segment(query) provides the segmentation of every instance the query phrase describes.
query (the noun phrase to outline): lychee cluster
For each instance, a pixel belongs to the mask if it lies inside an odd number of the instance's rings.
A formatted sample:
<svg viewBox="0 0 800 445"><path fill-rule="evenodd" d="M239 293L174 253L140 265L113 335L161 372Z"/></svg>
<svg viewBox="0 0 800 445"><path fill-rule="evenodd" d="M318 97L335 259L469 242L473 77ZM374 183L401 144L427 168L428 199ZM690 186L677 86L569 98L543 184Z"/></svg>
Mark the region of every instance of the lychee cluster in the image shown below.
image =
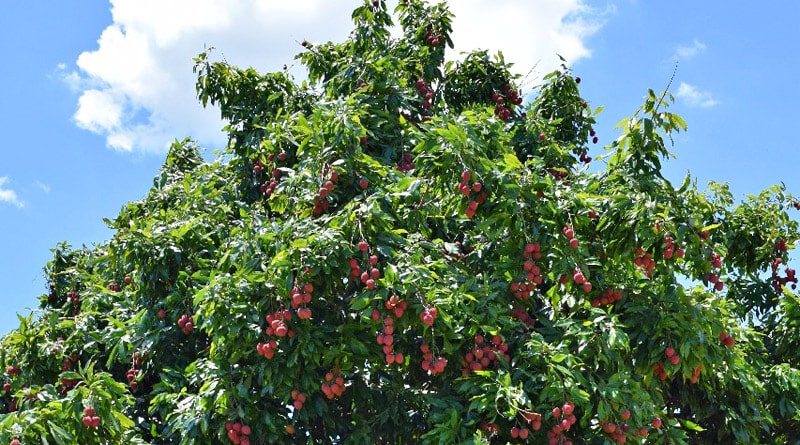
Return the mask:
<svg viewBox="0 0 800 445"><path fill-rule="evenodd" d="M375 289L377 281L381 276L381 272L377 267L379 259L376 255L370 253L370 246L368 242L362 239L357 246L359 251L368 255L368 265L363 272L356 258L351 258L349 262L351 270L350 276L353 278L357 278L370 290Z"/></svg>
<svg viewBox="0 0 800 445"><path fill-rule="evenodd" d="M662 363L659 362L654 365L653 374L654 376L659 378L662 381L667 379L668 375L664 366Z"/></svg>
<svg viewBox="0 0 800 445"><path fill-rule="evenodd" d="M425 34L426 41L429 46L434 47L438 47L444 40L444 36L440 33L435 33L428 29Z"/></svg>
<svg viewBox="0 0 800 445"><path fill-rule="evenodd" d="M458 192L465 196L469 197L474 194L478 195L470 199L465 210L465 215L469 218L473 218L479 205L484 203L488 199L488 195L484 191L482 193L483 185L480 181L475 181L470 184L470 182L472 175L470 171L466 170L461 173L461 180L458 185Z"/></svg>
<svg viewBox="0 0 800 445"><path fill-rule="evenodd" d="M100 423L100 418L96 414L94 407L89 406L84 409L84 415L82 419L82 423L86 426L90 428L97 428Z"/></svg>
<svg viewBox="0 0 800 445"><path fill-rule="evenodd" d="M376 339L377 343L382 346L386 364L402 364L404 361L404 357L402 353L394 351L394 319L390 316L386 316L383 320L383 330L377 334ZM376 309L373 313L373 319L376 318L375 314L377 314L377 318L380 319L380 314Z"/></svg>
<svg viewBox="0 0 800 445"><path fill-rule="evenodd" d="M600 298L596 298L591 301L592 307L606 306L614 303L622 299L622 293L611 288L607 288L601 295Z"/></svg>
<svg viewBox="0 0 800 445"><path fill-rule="evenodd" d="M551 175L555 180L560 181L564 179L568 176L568 171L554 168L552 168L548 170ZM546 136L545 136L543 132L539 137L542 141L544 140Z"/></svg>
<svg viewBox="0 0 800 445"><path fill-rule="evenodd" d="M489 436L493 436L498 434L499 428L496 422L489 423L484 421L479 424L478 428L483 431L487 433Z"/></svg>
<svg viewBox="0 0 800 445"><path fill-rule="evenodd" d="M436 375L441 373L445 370L447 363L447 359L441 356L435 358L429 346L427 343L423 343L420 347L423 357L421 364L422 369L428 372L432 375Z"/></svg>
<svg viewBox="0 0 800 445"><path fill-rule="evenodd" d="M134 367L132 367L126 371L126 378L129 384L130 390L135 391L138 387L138 381L137 381L140 371Z"/></svg>
<svg viewBox="0 0 800 445"><path fill-rule="evenodd" d="M664 351L665 359L665 363L656 363L654 366L653 374L661 380L665 380L669 377L666 371L666 363L676 366L680 363L680 357L672 346L667 346Z"/></svg>
<svg viewBox="0 0 800 445"><path fill-rule="evenodd" d="M680 362L680 358L676 351L675 351L673 347L669 346L667 346L664 352L667 359L672 365L678 365Z"/></svg>
<svg viewBox="0 0 800 445"><path fill-rule="evenodd" d="M535 290L537 285L541 284L543 280L539 266L533 260L541 258L541 248L539 242L526 244L523 256L523 271L522 278L516 281L512 282L510 287L514 297L520 300L526 300L530 298Z"/></svg>
<svg viewBox="0 0 800 445"><path fill-rule="evenodd" d="M331 400L342 395L346 388L344 383L344 379L340 374L339 370L334 370L325 374L325 382L321 384L321 390L326 397Z"/></svg>
<svg viewBox="0 0 800 445"><path fill-rule="evenodd" d="M298 318L303 319L309 319L312 315L312 311L309 307L305 306L310 303L314 287L312 283L303 283L303 284L292 289L290 297L291 302L290 303L291 307L296 310Z"/></svg>
<svg viewBox="0 0 800 445"><path fill-rule="evenodd" d="M256 176L261 183L260 190L266 197L270 197L278 186L282 174L277 165L278 162L285 162L288 157L287 152L280 152L277 156L272 153L268 155L268 162L273 165L270 175L269 182L267 182L266 178L262 178L262 174L267 167L262 161L257 159L253 160L253 172Z"/></svg>
<svg viewBox="0 0 800 445"><path fill-rule="evenodd" d="M194 328L194 319L192 315L184 314L179 318L177 323L179 327L185 335L189 335Z"/></svg>
<svg viewBox="0 0 800 445"><path fill-rule="evenodd" d="M489 343L487 342L482 335L478 334L475 338L475 343L472 349L466 353L462 365L462 375L468 375L470 372L489 369L499 363L501 357L507 362L511 361L508 352L508 345L500 335L494 335Z"/></svg>
<svg viewBox="0 0 800 445"><path fill-rule="evenodd" d="M279 310L273 313L265 315L265 319L267 324L265 331L266 336L270 336L274 335L278 337L293 336L294 332L286 323L292 319L291 311L287 310Z"/></svg>
<svg viewBox="0 0 800 445"><path fill-rule="evenodd" d="M798 281L795 269L789 268L785 268L785 276L780 276L778 269L783 262L783 261L780 257L776 257L771 263L772 275L772 280L771 285L776 292L782 292L782 287L791 282L791 288L796 289Z"/></svg>
<svg viewBox="0 0 800 445"><path fill-rule="evenodd" d="M510 315L518 320L528 326L532 326L536 323L536 319L524 308L519 306L516 306L511 310Z"/></svg>
<svg viewBox="0 0 800 445"><path fill-rule="evenodd" d="M492 93L492 100L496 105L494 111L496 116L506 122L513 114L511 109L511 105L520 105L522 102L522 98L517 90L511 88L508 84L504 84L502 94L496 91Z"/></svg>
<svg viewBox="0 0 800 445"><path fill-rule="evenodd" d="M702 370L702 364L698 364L696 368L694 369L690 378L690 382L693 384L697 384L700 374Z"/></svg>
<svg viewBox="0 0 800 445"><path fill-rule="evenodd" d="M291 393L292 403L295 410L301 410L306 401L306 395L294 388Z"/></svg>
<svg viewBox="0 0 800 445"><path fill-rule="evenodd" d="M570 247L574 249L578 247L579 241L575 236L574 229L572 225L565 225L562 229L562 233L569 241Z"/></svg>
<svg viewBox="0 0 800 445"><path fill-rule="evenodd" d="M438 313L437 309L434 307L426 307L420 314L420 319L423 323L429 327L432 327L435 319Z"/></svg>
<svg viewBox="0 0 800 445"><path fill-rule="evenodd" d="M79 358L77 353L72 353L69 357L65 357L62 363L62 371L68 371L72 369L74 365L78 363ZM60 377L60 381L62 385L61 389L63 393L76 386L79 380L62 377Z"/></svg>
<svg viewBox="0 0 800 445"><path fill-rule="evenodd" d="M577 420L576 416L574 414L574 404L568 401L561 406L552 408L551 413L555 424L547 433L548 443L555 445L559 444L566 445L571 445L571 442L565 437L565 433L570 430L571 426L575 424Z"/></svg>
<svg viewBox="0 0 800 445"><path fill-rule="evenodd" d="M529 437L530 431L528 428L524 427L519 427L515 426L510 429L510 436L515 439L520 439L525 440Z"/></svg>
<svg viewBox="0 0 800 445"><path fill-rule="evenodd" d="M623 422L618 424L613 422L604 421L600 420L600 426L603 432L610 436L611 440L617 443L625 443L627 439L627 433L629 432L630 428L627 423Z"/></svg>
<svg viewBox="0 0 800 445"><path fill-rule="evenodd" d="M653 271L656 265L656 261L654 260L649 252L645 252L642 247L638 247L635 252L634 264L644 272L648 277L652 277Z"/></svg>
<svg viewBox="0 0 800 445"><path fill-rule="evenodd" d="M402 317L407 308L407 303L405 300L401 300L397 295L393 294L386 300L385 304L385 308L390 311L398 318Z"/></svg>
<svg viewBox="0 0 800 445"><path fill-rule="evenodd" d="M534 412L528 411L523 411L521 414L526 423L531 426L532 431L539 431L541 428L542 418L542 414Z"/></svg>
<svg viewBox="0 0 800 445"><path fill-rule="evenodd" d="M714 290L719 291L723 290L724 284L720 279L719 275L714 272L709 272L703 276L703 280L712 285L713 285ZM716 269L720 269L722 265L722 260L719 254L712 252L709 255L708 260L710 263L712 268Z"/></svg>
<svg viewBox="0 0 800 445"><path fill-rule="evenodd" d="M251 429L248 425L244 425L239 422L226 422L225 427L229 439L233 444L240 445L248 445L250 444L248 436L251 434Z"/></svg>
<svg viewBox="0 0 800 445"><path fill-rule="evenodd" d="M256 347L258 354L263 356L268 359L272 359L278 346L277 340L272 339L265 342L259 342Z"/></svg>
<svg viewBox="0 0 800 445"><path fill-rule="evenodd" d="M334 169L330 174L329 178L321 185L313 200L314 204L313 209L313 215L318 216L329 210L329 194L334 191L336 182L338 178L338 173Z"/></svg>
<svg viewBox="0 0 800 445"><path fill-rule="evenodd" d="M264 331L267 336L286 337L294 337L294 330L289 327L287 323L292 318L291 311L287 310L279 310L273 313L265 315L267 326ZM264 342L259 342L256 347L257 353L268 359L272 359L278 347L278 341L275 339L270 339Z"/></svg>
<svg viewBox="0 0 800 445"><path fill-rule="evenodd" d="M397 170L401 172L406 173L410 171L415 169L416 167L415 163L413 162L414 158L410 153L404 153L400 159L397 164Z"/></svg>
<svg viewBox="0 0 800 445"><path fill-rule="evenodd" d="M144 359L142 352L138 349L133 352L132 359L131 367L126 372L126 378L132 391L135 391L138 387L138 383L137 379L139 378L140 372Z"/></svg>
<svg viewBox="0 0 800 445"><path fill-rule="evenodd" d="M591 292L593 288L592 283L588 281L581 268L577 268L574 272L572 278L575 284L580 285L583 291L587 293Z"/></svg>
<svg viewBox="0 0 800 445"><path fill-rule="evenodd" d="M81 304L80 303L80 296L78 292L74 291L71 291L67 292L67 298L69 302L75 305Z"/></svg>
<svg viewBox="0 0 800 445"><path fill-rule="evenodd" d="M726 331L722 331L719 336L720 341L722 342L725 347L729 347L733 346L735 342L734 338L729 335Z"/></svg>
<svg viewBox="0 0 800 445"><path fill-rule="evenodd" d="M664 258L667 260L672 259L673 255L679 258L684 258L684 251L681 247L676 249L673 238L669 235L667 235L664 240L665 242Z"/></svg>
<svg viewBox="0 0 800 445"><path fill-rule="evenodd" d="M435 94L434 90L431 87L425 80L420 78L416 82L416 88L419 94L423 95L422 107L425 109L430 109L432 102L431 102Z"/></svg>

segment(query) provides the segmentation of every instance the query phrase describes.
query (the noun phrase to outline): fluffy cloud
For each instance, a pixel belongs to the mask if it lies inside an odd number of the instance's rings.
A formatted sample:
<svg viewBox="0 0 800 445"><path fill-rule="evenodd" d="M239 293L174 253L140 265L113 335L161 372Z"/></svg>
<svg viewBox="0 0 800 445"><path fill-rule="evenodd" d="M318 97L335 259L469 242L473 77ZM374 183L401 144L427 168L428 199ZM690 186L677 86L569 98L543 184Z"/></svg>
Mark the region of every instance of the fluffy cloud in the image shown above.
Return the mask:
<svg viewBox="0 0 800 445"><path fill-rule="evenodd" d="M457 45L456 52L485 49L492 53L502 51L506 61L513 62L515 71L524 75L534 70L533 74L543 75L557 67L560 63L557 54L562 56L571 64L582 58L590 56L590 52L584 44L584 40L600 28L600 13L593 11L578 0L565 0L551 1L543 0L522 2L515 0L458 0L449 2L450 9L455 15L453 39Z"/></svg>
<svg viewBox="0 0 800 445"><path fill-rule="evenodd" d="M697 55L705 52L706 48L705 44L695 39L691 45L687 46L678 46L673 57L674 60L684 61L692 58Z"/></svg>
<svg viewBox="0 0 800 445"><path fill-rule="evenodd" d="M17 196L14 190L9 189L4 187L4 184L8 181L8 177L0 177L0 203L4 202L9 203L15 206L20 208L24 206L24 204Z"/></svg>
<svg viewBox="0 0 800 445"><path fill-rule="evenodd" d="M718 101L708 92L699 90L698 88L685 82L681 82L678 88L676 95L679 98L685 101L689 106L696 107L707 108L712 107L718 104Z"/></svg>
<svg viewBox="0 0 800 445"><path fill-rule="evenodd" d="M52 188L48 185L40 181L36 180L35 182L34 180L34 185L40 190L45 193L50 193L51 189Z"/></svg>
<svg viewBox="0 0 800 445"><path fill-rule="evenodd" d="M111 0L113 22L102 32L96 49L82 53L76 61L76 69L58 67L62 78L81 94L74 117L76 125L105 137L108 146L117 150L163 151L171 141L188 135L208 145L218 147L225 143L217 110L202 108L196 100L192 58L209 46L217 48L216 55L235 65L250 66L263 71L277 71L301 49L299 43L305 39L312 41L337 41L345 39L351 27L349 11L361 1L297 0L292 1L260 0L234 0L223 2L212 0ZM456 16L453 37L457 44L456 53L475 49L502 50L507 60L515 62L515 69L523 75L535 67L535 74L542 75L559 64L556 52L572 63L591 54L582 41L599 28L598 15L579 0L538 0L523 2L512 0L458 0L449 3ZM305 76L299 68L293 68L296 77Z"/></svg>

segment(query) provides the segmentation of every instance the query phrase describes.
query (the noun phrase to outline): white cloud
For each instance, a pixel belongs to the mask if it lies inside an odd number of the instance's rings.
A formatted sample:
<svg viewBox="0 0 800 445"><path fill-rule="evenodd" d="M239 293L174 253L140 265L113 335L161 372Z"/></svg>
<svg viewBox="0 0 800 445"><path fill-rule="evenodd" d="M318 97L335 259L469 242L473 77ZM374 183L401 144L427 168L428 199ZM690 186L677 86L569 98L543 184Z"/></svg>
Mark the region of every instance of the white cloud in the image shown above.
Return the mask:
<svg viewBox="0 0 800 445"><path fill-rule="evenodd" d="M705 108L713 107L719 103L710 92L700 90L696 87L685 82L681 82L678 88L676 95L679 98L685 101L689 106Z"/></svg>
<svg viewBox="0 0 800 445"><path fill-rule="evenodd" d="M96 50L83 52L76 61L77 70L58 66L57 72L66 83L80 93L74 120L78 126L104 136L109 147L120 150L163 151L174 138L190 136L216 148L226 143L217 109L202 109L196 99L192 58L209 46L218 48L214 55L238 66L252 66L261 71L274 71L293 62L293 56L302 49L298 43L305 39L315 42L344 40L351 29L350 11L362 0L335 1L323 0L232 0L225 2L213 0L111 0L113 22L101 33ZM536 65L536 74L547 73L560 63L555 54L562 54L571 64L590 54L583 41L600 27L597 15L579 0L538 0L522 2L514 0L459 0L449 2L455 16L453 38L457 45L456 52L477 49L502 50L506 60L515 63L515 70L524 75ZM296 67L292 74L301 78L305 74Z"/></svg>
<svg viewBox="0 0 800 445"><path fill-rule="evenodd" d="M36 180L33 184L43 192L46 193L50 193L51 189L52 188L48 185L38 180Z"/></svg>
<svg viewBox="0 0 800 445"><path fill-rule="evenodd" d="M9 203L19 208L24 207L24 203L19 199L15 191L4 187L4 184L8 181L8 177L0 177L0 202L4 202Z"/></svg>
<svg viewBox="0 0 800 445"><path fill-rule="evenodd" d="M103 132L113 132L121 126L122 111L124 104L119 99L115 98L113 90L108 89L104 90L91 89L83 92L78 103L78 109L74 116L75 121L79 127L98 133Z"/></svg>
<svg viewBox="0 0 800 445"><path fill-rule="evenodd" d="M71 90L75 92L79 92L82 88L83 80L77 72L68 70L68 67L66 63L58 63L53 74L49 77L55 77L59 79L67 85Z"/></svg>
<svg viewBox="0 0 800 445"><path fill-rule="evenodd" d="M561 0L555 1L539 0L522 2L515 0L458 0L449 2L449 7L455 15L453 38L458 52L484 48L492 54L501 51L506 61L514 63L514 69L517 73L525 75L535 68L534 74L541 76L558 67L561 62L556 55L562 55L570 65L591 54L583 41L601 27L600 16L604 14L590 9L579 0Z"/></svg>
<svg viewBox="0 0 800 445"><path fill-rule="evenodd" d="M678 46L672 59L683 61L690 59L697 55L705 52L706 48L705 44L695 39L691 46Z"/></svg>

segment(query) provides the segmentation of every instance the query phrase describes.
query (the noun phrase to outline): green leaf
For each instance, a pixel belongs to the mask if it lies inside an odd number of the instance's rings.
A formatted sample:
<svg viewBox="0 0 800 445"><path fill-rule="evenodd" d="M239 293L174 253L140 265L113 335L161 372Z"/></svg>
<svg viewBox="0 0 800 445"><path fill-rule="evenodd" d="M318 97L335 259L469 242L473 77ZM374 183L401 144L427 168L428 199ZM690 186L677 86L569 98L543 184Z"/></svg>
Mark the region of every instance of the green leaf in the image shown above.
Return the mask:
<svg viewBox="0 0 800 445"><path fill-rule="evenodd" d="M709 231L717 228L721 226L723 224L719 223L714 223L716 224L711 224L703 227L699 230L702 232L703 231Z"/></svg>
<svg viewBox="0 0 800 445"><path fill-rule="evenodd" d="M125 429L129 429L135 427L135 423L129 418L122 413L117 411L112 411L113 416L115 417L120 424L121 428Z"/></svg>
<svg viewBox="0 0 800 445"><path fill-rule="evenodd" d="M689 420L683 419L679 421L685 426L683 427L685 427L690 430L700 432L704 431L706 430L699 425Z"/></svg>
<svg viewBox="0 0 800 445"><path fill-rule="evenodd" d="M517 156L513 153L504 153L503 158L504 165L508 168L504 171L519 170L523 168L523 164L519 160Z"/></svg>

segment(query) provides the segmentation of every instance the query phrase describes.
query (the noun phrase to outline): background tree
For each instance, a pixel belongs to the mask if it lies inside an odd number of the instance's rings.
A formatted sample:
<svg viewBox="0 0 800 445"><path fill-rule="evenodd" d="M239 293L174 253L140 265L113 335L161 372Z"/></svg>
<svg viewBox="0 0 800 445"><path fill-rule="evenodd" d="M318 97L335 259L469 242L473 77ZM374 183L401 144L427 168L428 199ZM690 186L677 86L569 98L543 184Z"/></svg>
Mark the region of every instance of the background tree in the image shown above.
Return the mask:
<svg viewBox="0 0 800 445"><path fill-rule="evenodd" d="M578 91L579 80L566 67L545 77L523 105L523 93L502 57L475 51L457 63L445 62L451 18L445 5L429 6L418 0L401 1L395 13L404 35L391 38L392 15L376 0L354 10L355 30L344 43L308 44L298 57L309 71L309 81L298 84L285 72L263 74L211 61L205 52L196 59L198 99L217 105L229 123L230 145L216 161L206 162L190 139L173 144L147 198L125 205L110 225L116 232L110 241L90 249L59 245L46 269L50 287L39 314L20 319L20 327L2 339L3 384L0 441L13 444L402 443L794 443L800 440L799 303L788 253L798 238L798 225L786 212L800 205L778 185L737 205L723 183L700 191L689 176L677 188L659 172L672 133L686 129L680 117L667 111L672 96L650 91L643 107L620 125L621 135L601 157L602 168L589 169L596 113Z"/></svg>

